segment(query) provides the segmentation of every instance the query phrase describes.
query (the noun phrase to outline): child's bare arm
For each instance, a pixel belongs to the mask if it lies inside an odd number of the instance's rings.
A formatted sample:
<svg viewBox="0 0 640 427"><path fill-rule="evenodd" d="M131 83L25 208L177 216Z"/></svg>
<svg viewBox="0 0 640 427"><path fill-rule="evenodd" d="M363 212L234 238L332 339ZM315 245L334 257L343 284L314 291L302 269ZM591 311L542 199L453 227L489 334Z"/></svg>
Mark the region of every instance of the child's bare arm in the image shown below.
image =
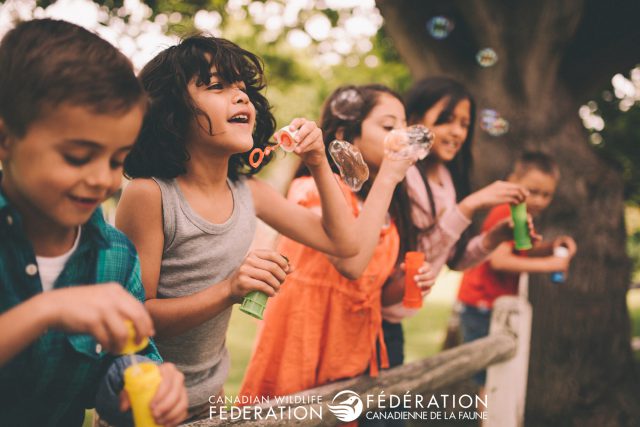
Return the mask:
<svg viewBox="0 0 640 427"><path fill-rule="evenodd" d="M545 257L553 255L553 242L538 242L540 243L534 244L533 248L528 251L529 257Z"/></svg>
<svg viewBox="0 0 640 427"><path fill-rule="evenodd" d="M153 181L140 179L129 184L123 194L117 209L116 224L132 241L136 247L140 259L143 284L147 300L145 304L153 319L159 336L171 336L180 334L201 324L217 315L235 303L241 301L241 297L253 290L259 290L272 296L285 278L287 270L287 262L279 255L271 250L264 254L260 251L255 251L246 258L242 266L229 278L196 293L183 297L158 299L157 293L164 242L160 188Z"/></svg>
<svg viewBox="0 0 640 427"><path fill-rule="evenodd" d="M380 238L380 230L384 224L395 187L401 182L412 162L408 160L394 160L385 158L355 224L356 235L359 236L359 253L352 257L329 257L330 261L342 275L349 279L354 280L360 277L370 262Z"/></svg>
<svg viewBox="0 0 640 427"><path fill-rule="evenodd" d="M327 160L321 131L315 123L301 119L293 119L289 129L298 130L296 137L298 144L295 150L309 169L315 181L321 199L322 213L321 217L287 200L268 185L257 180L249 180L253 196L257 216L279 232L305 245L329 254L343 257L356 255L358 251L358 240L354 228L355 220L352 213Z"/></svg>
<svg viewBox="0 0 640 427"><path fill-rule="evenodd" d="M131 319L139 337L147 337L154 334L152 322L144 307L119 284L112 283L102 285L82 286L59 289L41 293L0 315L0 328L3 332L0 336L0 366L18 354L49 329L54 329L72 333L87 333L95 337L105 350L117 353L124 345L128 337L128 330L124 321Z"/></svg>
<svg viewBox="0 0 640 427"><path fill-rule="evenodd" d="M325 253L338 256L352 256L356 254L357 246L351 247L351 241L347 246L348 251L328 233L322 216L306 208L288 200L268 184L256 179L252 179L247 181L252 192L257 217L282 234L304 245ZM346 207L346 199L335 181L335 176L330 177L334 182ZM348 217L354 218L350 210L344 213L349 224ZM351 235L355 232L352 225L347 235Z"/></svg>
<svg viewBox="0 0 640 427"><path fill-rule="evenodd" d="M512 252L512 246L508 243L503 243L492 253L489 259L490 265L494 270L503 272L516 273L528 272L533 273L551 272L558 271L564 271L568 269L570 258L563 258L551 256L539 257L525 257L517 255Z"/></svg>

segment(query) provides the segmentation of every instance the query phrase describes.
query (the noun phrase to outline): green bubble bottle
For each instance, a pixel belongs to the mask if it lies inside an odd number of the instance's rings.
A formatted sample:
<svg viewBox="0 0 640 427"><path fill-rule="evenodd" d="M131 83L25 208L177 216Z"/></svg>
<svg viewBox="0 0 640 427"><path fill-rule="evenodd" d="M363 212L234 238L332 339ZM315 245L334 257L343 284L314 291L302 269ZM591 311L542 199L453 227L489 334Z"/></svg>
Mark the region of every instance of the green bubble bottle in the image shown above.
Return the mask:
<svg viewBox="0 0 640 427"><path fill-rule="evenodd" d="M527 214L526 203L524 202L517 205L511 205L511 214L514 225L514 234L515 250L528 250L532 248L532 242L531 242L529 230L527 222Z"/></svg>

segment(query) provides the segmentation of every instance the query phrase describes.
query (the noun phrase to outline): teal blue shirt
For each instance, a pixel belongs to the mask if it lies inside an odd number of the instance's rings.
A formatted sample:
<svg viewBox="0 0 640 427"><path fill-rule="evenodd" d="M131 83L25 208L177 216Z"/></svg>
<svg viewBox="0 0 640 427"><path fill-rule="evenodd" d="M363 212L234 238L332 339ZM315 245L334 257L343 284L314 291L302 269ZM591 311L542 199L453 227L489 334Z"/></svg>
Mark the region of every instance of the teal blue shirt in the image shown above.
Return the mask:
<svg viewBox="0 0 640 427"><path fill-rule="evenodd" d="M84 415L84 409L94 407L97 386L115 357L102 351L93 337L86 335L71 335L58 331L48 331L6 364L0 368L0 426L14 427L27 426L49 426L72 427L81 425ZM105 222L99 208L83 227L79 244L76 251L72 254L54 285L54 289L106 282L117 282L140 301L144 301L144 291L140 277L140 266L134 246L123 234ZM23 230L20 215L0 191L0 314L43 291L37 267L34 251ZM143 354L157 361L162 361L153 342Z"/></svg>

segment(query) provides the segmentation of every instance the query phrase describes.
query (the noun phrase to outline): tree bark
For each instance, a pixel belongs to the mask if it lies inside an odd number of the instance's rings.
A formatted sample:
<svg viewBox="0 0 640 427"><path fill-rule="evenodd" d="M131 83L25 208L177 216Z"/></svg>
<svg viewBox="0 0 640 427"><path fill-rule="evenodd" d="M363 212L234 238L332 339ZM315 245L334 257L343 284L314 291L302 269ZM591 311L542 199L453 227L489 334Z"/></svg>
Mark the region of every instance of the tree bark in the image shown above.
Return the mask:
<svg viewBox="0 0 640 427"><path fill-rule="evenodd" d="M579 246L567 283L553 286L545 276L532 277L530 296L534 310L529 383L527 397L527 426L607 426L637 425L640 419L639 381L634 370L626 296L630 280L630 264L625 252L625 234L623 216L623 186L620 172L600 158L589 145L577 111L616 72L625 73L640 60L640 26L635 22L640 13L640 1L606 2L569 0L544 1L456 0L451 1L377 0L387 32L416 79L438 75L447 75L463 82L475 95L478 108L495 109L510 122L509 133L495 138L478 131L474 143L474 187L478 188L506 175L520 151L526 148L541 149L553 155L560 165L562 175L555 200L537 223L547 239L559 234L573 235ZM437 40L429 36L425 26L430 17L442 15L454 21L455 28L447 39ZM499 59L493 67L482 68L475 61L475 53L486 46L495 49Z"/></svg>

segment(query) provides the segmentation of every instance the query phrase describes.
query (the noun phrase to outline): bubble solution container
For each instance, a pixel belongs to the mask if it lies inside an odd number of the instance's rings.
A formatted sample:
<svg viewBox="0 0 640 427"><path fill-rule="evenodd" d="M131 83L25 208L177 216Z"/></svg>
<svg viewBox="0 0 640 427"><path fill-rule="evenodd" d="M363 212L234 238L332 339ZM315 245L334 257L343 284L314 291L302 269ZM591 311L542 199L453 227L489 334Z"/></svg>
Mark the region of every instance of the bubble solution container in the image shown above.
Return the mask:
<svg viewBox="0 0 640 427"><path fill-rule="evenodd" d="M258 291L252 291L244 297L243 301L240 307L240 311L245 313L260 320L264 319L263 318L263 313L266 307L268 297L265 293Z"/></svg>
<svg viewBox="0 0 640 427"><path fill-rule="evenodd" d="M565 258L569 257L569 249L564 246L559 246L554 248L553 255L556 257ZM564 271L556 271L551 274L551 281L554 283L564 283L566 278Z"/></svg>
<svg viewBox="0 0 640 427"><path fill-rule="evenodd" d="M403 306L407 308L422 308L422 293L415 280L414 277L417 273L419 269L425 262L425 253L410 251L405 254L405 287L404 296L402 302Z"/></svg>
<svg viewBox="0 0 640 427"><path fill-rule="evenodd" d="M124 347L120 350L120 354L134 354L140 351L148 346L149 342L148 338L144 337L137 345L135 341L136 336L136 332L134 328L133 324L130 320L126 320L125 323L128 330L128 338L126 343Z"/></svg>
<svg viewBox="0 0 640 427"><path fill-rule="evenodd" d="M532 248L527 221L527 216L526 203L523 202L517 205L511 205L511 214L514 225L514 232L515 250L527 250Z"/></svg>
<svg viewBox="0 0 640 427"><path fill-rule="evenodd" d="M162 427L155 423L153 416L151 412L150 404L154 396L161 381L161 377L159 369L155 363L145 362L129 366L124 373L124 388L128 394L133 414L134 423L136 427Z"/></svg>

